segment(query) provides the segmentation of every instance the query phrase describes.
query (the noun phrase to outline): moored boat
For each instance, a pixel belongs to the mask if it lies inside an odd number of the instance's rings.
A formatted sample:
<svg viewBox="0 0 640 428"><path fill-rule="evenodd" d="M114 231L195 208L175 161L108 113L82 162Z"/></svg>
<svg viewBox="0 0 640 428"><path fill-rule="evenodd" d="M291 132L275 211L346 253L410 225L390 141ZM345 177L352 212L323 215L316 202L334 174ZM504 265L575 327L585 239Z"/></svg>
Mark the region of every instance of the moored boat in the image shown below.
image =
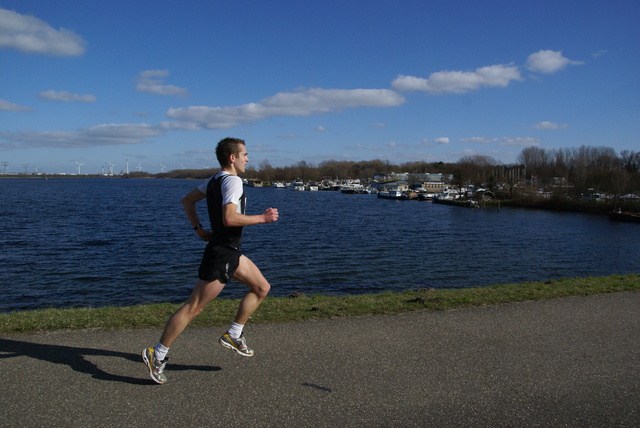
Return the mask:
<svg viewBox="0 0 640 428"><path fill-rule="evenodd" d="M396 190L392 189L392 190L383 191L379 191L377 194L378 199L379 198L388 199L402 199L403 197L403 192L400 190Z"/></svg>
<svg viewBox="0 0 640 428"><path fill-rule="evenodd" d="M297 180L289 184L289 189L296 191L304 191L305 189L305 183L298 179Z"/></svg>
<svg viewBox="0 0 640 428"><path fill-rule="evenodd" d="M619 221L636 222L640 222L640 213L619 210L609 212L609 219Z"/></svg>
<svg viewBox="0 0 640 428"><path fill-rule="evenodd" d="M433 199L433 203L450 205L455 206L471 208L478 208L479 206L478 202L473 200L454 199L440 198L437 197Z"/></svg>

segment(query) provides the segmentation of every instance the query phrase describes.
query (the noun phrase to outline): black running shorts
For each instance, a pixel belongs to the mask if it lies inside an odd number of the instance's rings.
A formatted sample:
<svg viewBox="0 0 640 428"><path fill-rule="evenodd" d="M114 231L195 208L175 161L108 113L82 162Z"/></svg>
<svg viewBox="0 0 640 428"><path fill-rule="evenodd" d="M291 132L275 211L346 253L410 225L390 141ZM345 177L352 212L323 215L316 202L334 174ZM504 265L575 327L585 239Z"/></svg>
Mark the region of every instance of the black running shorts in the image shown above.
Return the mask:
<svg viewBox="0 0 640 428"><path fill-rule="evenodd" d="M213 281L218 280L224 284L229 282L233 276L239 265L239 261L241 253L236 249L208 244L205 248L202 260L198 272L199 279L207 281Z"/></svg>

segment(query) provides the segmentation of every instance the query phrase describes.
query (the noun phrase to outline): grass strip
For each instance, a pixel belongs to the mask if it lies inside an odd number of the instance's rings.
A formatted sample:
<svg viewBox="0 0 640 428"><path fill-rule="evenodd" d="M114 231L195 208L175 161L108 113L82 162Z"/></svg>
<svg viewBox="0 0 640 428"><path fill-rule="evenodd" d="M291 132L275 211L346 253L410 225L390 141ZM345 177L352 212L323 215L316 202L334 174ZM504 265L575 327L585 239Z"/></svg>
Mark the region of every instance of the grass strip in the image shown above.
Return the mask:
<svg viewBox="0 0 640 428"><path fill-rule="evenodd" d="M295 297L268 297L251 319L251 323L266 323L289 322L338 317L389 314L421 310L448 310L572 296L582 296L625 291L640 291L640 273L600 277L566 278L541 282L531 282L462 289L424 289L393 293L370 294L350 296L327 296L319 295ZM0 315L0 333L34 332L75 329L117 329L162 328L166 320L180 305L164 303L123 307L56 309L11 312ZM193 327L227 325L235 315L239 299L216 299L189 325Z"/></svg>

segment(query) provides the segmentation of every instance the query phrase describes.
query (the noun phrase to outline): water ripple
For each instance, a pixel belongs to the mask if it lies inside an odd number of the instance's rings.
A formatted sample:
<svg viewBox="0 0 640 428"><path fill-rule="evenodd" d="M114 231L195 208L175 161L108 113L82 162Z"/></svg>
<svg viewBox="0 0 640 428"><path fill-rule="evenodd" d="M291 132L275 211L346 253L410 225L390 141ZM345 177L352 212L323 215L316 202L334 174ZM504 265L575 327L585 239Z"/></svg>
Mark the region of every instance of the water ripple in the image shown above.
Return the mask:
<svg viewBox="0 0 640 428"><path fill-rule="evenodd" d="M638 225L612 222L600 216L515 209L473 210L415 201L387 201L368 195L345 195L338 192L293 192L288 190L247 188L249 214L258 214L271 205L281 211L278 223L245 228L243 251L260 267L272 286L272 295L285 296L297 290L307 294L341 295L423 288L457 288L563 277L640 272ZM0 293L0 312L51 307L94 307L185 300L193 286L204 244L195 236L184 215L179 199L199 183L186 180L64 179L36 180L0 180L1 204L0 213ZM220 297L239 297L246 291L243 285L231 282ZM200 219L207 219L204 206L200 206Z"/></svg>

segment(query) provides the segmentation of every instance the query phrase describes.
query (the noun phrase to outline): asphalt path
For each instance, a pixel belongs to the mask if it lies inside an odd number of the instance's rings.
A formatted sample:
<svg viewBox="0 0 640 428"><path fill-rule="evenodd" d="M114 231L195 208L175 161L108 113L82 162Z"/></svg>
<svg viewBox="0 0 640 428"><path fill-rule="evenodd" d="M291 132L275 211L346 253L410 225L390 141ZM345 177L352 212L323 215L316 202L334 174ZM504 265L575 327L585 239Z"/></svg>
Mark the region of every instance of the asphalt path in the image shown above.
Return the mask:
<svg viewBox="0 0 640 428"><path fill-rule="evenodd" d="M139 427L449 427L640 427L640 292L627 292L586 297L577 297L441 312L425 311L396 315L347 318L279 324L249 325L245 330L249 345L257 351L253 358L242 357L215 342L225 327L187 329L170 350L166 372L169 382L160 386L151 381L139 355L142 348L155 345L161 330L101 331L92 330L0 335L0 427Z"/></svg>

